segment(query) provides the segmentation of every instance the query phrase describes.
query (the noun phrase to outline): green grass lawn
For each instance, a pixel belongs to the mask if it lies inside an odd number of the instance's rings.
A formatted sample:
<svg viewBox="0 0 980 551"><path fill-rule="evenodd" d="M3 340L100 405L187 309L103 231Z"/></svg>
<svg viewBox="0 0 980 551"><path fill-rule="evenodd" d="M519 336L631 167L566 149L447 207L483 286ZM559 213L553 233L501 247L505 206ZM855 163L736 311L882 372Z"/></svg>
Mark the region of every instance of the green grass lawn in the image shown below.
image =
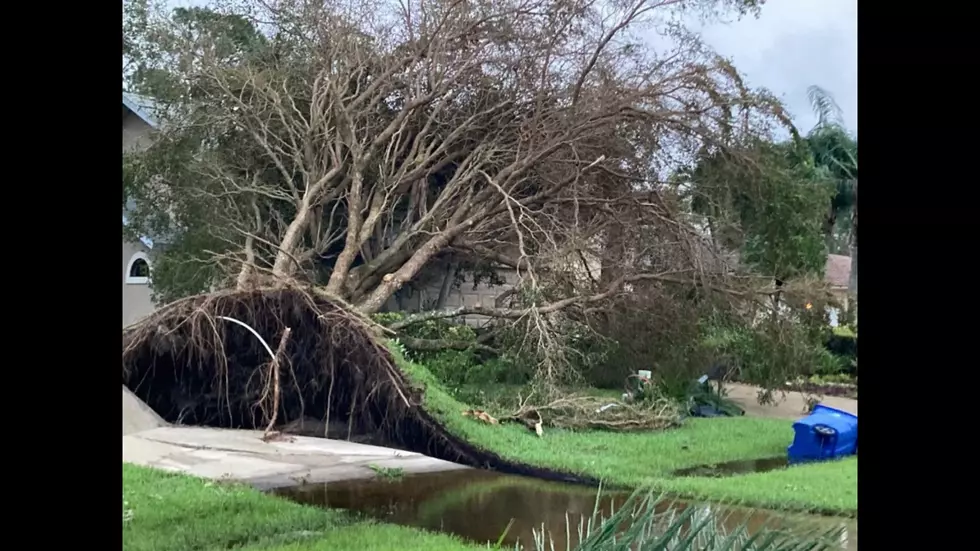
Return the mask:
<svg viewBox="0 0 980 551"><path fill-rule="evenodd" d="M470 551L487 548L467 544L452 536L356 519L345 512L304 506L262 493L247 486L214 482L123 463L123 489L124 509L131 511L131 518L123 522L123 548L129 551L179 551L227 549L309 551L351 549L377 551L412 549L440 551Z"/></svg>
<svg viewBox="0 0 980 551"><path fill-rule="evenodd" d="M688 419L683 427L657 433L617 433L601 431L579 432L549 429L541 439L522 427L512 424L488 425L460 415L467 407L447 392L424 367L406 361L395 351L399 363L412 380L425 386L425 407L454 434L481 448L517 462L601 479L607 484L624 487L652 487L678 496L777 509L854 516L857 508L857 458L825 463L799 466L782 470L721 478L675 477L672 472L681 468L739 460L783 456L793 437L791 421L748 417L701 419Z"/></svg>

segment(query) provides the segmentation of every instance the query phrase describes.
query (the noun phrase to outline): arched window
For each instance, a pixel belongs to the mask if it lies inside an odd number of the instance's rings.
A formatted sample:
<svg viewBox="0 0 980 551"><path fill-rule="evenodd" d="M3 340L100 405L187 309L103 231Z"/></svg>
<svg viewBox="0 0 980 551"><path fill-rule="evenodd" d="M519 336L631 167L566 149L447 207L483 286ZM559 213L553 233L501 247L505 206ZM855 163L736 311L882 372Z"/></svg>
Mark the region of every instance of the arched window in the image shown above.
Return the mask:
<svg viewBox="0 0 980 551"><path fill-rule="evenodd" d="M127 267L125 281L128 284L148 284L150 277L150 265L149 260L146 254L142 252L136 252L130 260Z"/></svg>

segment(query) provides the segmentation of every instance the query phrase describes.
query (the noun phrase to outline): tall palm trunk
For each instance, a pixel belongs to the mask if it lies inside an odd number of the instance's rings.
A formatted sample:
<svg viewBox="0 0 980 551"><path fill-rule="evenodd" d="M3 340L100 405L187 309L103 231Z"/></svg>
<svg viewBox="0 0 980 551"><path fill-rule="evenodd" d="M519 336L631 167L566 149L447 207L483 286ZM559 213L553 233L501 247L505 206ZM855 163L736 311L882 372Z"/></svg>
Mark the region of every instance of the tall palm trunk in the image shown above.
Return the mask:
<svg viewBox="0 0 980 551"><path fill-rule="evenodd" d="M852 225L850 249L851 263L851 267L848 285L848 292L856 301L858 290L858 218L857 179L854 182L854 193L855 197L852 218Z"/></svg>

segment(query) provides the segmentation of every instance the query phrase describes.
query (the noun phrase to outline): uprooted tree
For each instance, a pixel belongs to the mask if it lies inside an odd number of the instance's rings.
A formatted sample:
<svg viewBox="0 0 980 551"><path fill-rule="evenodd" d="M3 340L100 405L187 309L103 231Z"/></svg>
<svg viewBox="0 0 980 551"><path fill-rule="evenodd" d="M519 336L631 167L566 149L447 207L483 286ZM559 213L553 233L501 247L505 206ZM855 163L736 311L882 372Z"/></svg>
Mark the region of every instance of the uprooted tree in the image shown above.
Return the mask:
<svg viewBox="0 0 980 551"><path fill-rule="evenodd" d="M548 374L560 369L562 348L553 335L562 322L608 322L609 307L641 288L651 300L707 293L738 301L743 312L767 295L766 284L728 262L669 175L708 153L739 160L744 170L773 171L752 144L770 139L774 127L790 125L778 102L764 91L748 89L728 61L711 52L680 24L682 12L756 11L762 0L445 0L355 1L248 0L162 13L144 0L131 0L124 11L124 76L132 90L153 98L164 123L154 144L124 159L124 201L134 205L126 232L168 236L169 245L157 263L154 282L158 296L167 300L219 287L245 290L298 284L369 315L377 312L429 266L450 258L477 266L504 266L516 270L521 284L494 304L422 313L401 323L473 313L524 325L525 349L535 351ZM670 38L662 49L651 49L643 34L657 31ZM735 206L721 203L711 216L728 221ZM750 177L743 195L765 201ZM790 217L802 214L786 207L775 214Z"/></svg>

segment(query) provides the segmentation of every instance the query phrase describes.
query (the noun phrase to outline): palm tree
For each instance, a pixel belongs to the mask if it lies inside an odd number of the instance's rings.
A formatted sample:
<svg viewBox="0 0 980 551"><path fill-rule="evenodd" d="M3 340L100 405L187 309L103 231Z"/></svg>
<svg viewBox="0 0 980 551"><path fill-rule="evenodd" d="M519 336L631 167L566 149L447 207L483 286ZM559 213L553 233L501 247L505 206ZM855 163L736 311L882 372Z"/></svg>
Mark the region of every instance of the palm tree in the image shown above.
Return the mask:
<svg viewBox="0 0 980 551"><path fill-rule="evenodd" d="M807 136L807 141L814 156L815 162L829 171L837 182L837 192L832 199L828 219L828 237L831 237L839 215L851 214L847 238L851 261L851 270L849 284L849 295L857 296L858 243L857 238L857 193L858 185L857 140L846 130L841 109L827 91L818 86L809 86L808 91L808 98L818 119L817 123Z"/></svg>

